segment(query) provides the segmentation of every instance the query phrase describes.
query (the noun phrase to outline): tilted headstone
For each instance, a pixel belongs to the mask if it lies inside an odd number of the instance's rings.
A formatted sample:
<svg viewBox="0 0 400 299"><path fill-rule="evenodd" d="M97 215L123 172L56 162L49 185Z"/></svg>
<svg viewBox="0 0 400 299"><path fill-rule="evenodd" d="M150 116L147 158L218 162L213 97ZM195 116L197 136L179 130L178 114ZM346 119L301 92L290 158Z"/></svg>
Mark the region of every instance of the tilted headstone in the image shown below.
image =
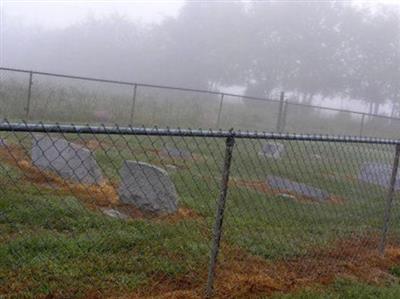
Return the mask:
<svg viewBox="0 0 400 299"><path fill-rule="evenodd" d="M269 158L273 158L276 159L280 158L282 154L283 154L285 149L283 144L279 143L268 142L263 145L261 150L259 153L259 155Z"/></svg>
<svg viewBox="0 0 400 299"><path fill-rule="evenodd" d="M132 204L142 210L157 213L173 213L177 211L177 193L174 185L170 179L167 172L163 169L143 162L129 161L125 161L120 173L122 181L119 190L120 201Z"/></svg>
<svg viewBox="0 0 400 299"><path fill-rule="evenodd" d="M40 169L52 171L56 173L63 178L86 184L100 184L103 180L103 176L101 170L92 156L90 151L86 148L80 145L75 144L61 138L50 137L45 135L34 134L31 155L32 163Z"/></svg>
<svg viewBox="0 0 400 299"><path fill-rule="evenodd" d="M308 198L314 199L318 201L324 201L329 199L330 197L329 193L320 189L301 183L294 182L288 179L276 176L267 176L267 185L273 189L278 189L279 191L283 191L292 192Z"/></svg>
<svg viewBox="0 0 400 299"><path fill-rule="evenodd" d="M160 150L160 155L165 156L163 157L177 158L186 159L190 159L191 157L191 153L188 151L183 149L171 147L166 147Z"/></svg>
<svg viewBox="0 0 400 299"><path fill-rule="evenodd" d="M361 166L358 178L361 181L372 184L378 185L385 188L389 188L392 172L392 166L388 164L378 163L365 163ZM395 190L400 190L400 179L398 174L395 183Z"/></svg>

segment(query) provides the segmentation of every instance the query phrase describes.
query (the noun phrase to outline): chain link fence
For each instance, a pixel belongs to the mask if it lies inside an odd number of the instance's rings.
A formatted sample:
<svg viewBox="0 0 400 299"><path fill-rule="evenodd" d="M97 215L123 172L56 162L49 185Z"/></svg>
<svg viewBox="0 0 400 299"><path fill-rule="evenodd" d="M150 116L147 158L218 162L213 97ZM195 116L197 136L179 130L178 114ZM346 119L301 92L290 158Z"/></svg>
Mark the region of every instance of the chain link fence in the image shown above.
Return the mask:
<svg viewBox="0 0 400 299"><path fill-rule="evenodd" d="M119 81L14 69L0 67L0 117L17 120L26 119L37 121L76 123L98 123L154 126L220 128L230 128L275 131L282 132L340 134L363 136L381 136L387 138L399 138L400 119L383 115L372 114L299 103L289 99L284 93L268 98L261 98L221 92Z"/></svg>
<svg viewBox="0 0 400 299"><path fill-rule="evenodd" d="M400 151L400 141L394 140L336 136L280 134L232 131L213 131L147 128L11 123L6 121L0 124L0 207L0 295L13 297L64 297L191 298L212 297L235 298L291 291L307 285L329 283L339 275L350 275L366 280L379 279L376 269L387 269L391 264L399 244L399 182L396 178Z"/></svg>

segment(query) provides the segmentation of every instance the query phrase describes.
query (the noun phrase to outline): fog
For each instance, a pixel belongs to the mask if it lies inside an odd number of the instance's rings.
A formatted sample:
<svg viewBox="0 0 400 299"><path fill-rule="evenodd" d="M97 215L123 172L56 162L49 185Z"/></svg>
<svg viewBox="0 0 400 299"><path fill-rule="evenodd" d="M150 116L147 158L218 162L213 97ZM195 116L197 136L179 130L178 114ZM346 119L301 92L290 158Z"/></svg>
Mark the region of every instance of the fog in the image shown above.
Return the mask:
<svg viewBox="0 0 400 299"><path fill-rule="evenodd" d="M7 19L4 24L5 26L9 20L15 19L27 25L50 29L61 29L82 21L86 18L100 18L115 14L124 15L132 20L144 23L159 23L167 17L176 17L183 4L183 0L167 1L76 1L60 1L55 0L51 1L3 1L3 17Z"/></svg>
<svg viewBox="0 0 400 299"><path fill-rule="evenodd" d="M222 2L200 1L84 1L1 1L1 43L0 62L2 66L130 81L213 90L237 91L251 96L272 97L284 89L293 101L397 115L400 107L400 1L369 2L365 1L344 2L340 1L229 1Z"/></svg>

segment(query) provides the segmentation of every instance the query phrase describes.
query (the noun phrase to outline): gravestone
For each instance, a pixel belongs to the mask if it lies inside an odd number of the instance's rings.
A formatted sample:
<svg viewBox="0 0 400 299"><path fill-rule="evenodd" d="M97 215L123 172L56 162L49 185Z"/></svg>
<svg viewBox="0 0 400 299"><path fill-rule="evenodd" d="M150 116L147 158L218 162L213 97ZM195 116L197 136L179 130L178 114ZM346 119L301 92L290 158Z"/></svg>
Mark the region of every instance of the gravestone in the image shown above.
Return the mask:
<svg viewBox="0 0 400 299"><path fill-rule="evenodd" d="M267 176L267 183L269 187L283 191L292 192L308 198L314 199L318 201L324 201L329 200L330 196L327 192L317 188L304 184L295 182L288 179L276 176Z"/></svg>
<svg viewBox="0 0 400 299"><path fill-rule="evenodd" d="M172 147L166 147L160 150L160 155L166 157L174 158L189 159L192 157L190 152L186 150Z"/></svg>
<svg viewBox="0 0 400 299"><path fill-rule="evenodd" d="M122 180L119 190L119 194L121 202L132 204L141 210L156 213L173 213L177 211L177 193L174 185L170 179L167 172L163 169L143 162L129 161L125 161L120 173Z"/></svg>
<svg viewBox="0 0 400 299"><path fill-rule="evenodd" d="M260 156L264 156L264 157L277 159L281 157L281 156L284 152L285 149L283 144L279 143L268 142L263 145L261 150L259 153Z"/></svg>
<svg viewBox="0 0 400 299"><path fill-rule="evenodd" d="M388 164L378 163L365 163L361 166L358 178L361 181L372 184L378 185L385 188L389 188L392 171L392 166ZM400 190L400 180L398 175L396 179L395 186L395 190Z"/></svg>
<svg viewBox="0 0 400 299"><path fill-rule="evenodd" d="M33 143L31 153L32 164L43 170L48 170L56 173L63 178L86 184L98 184L102 182L103 178L101 170L92 156L90 151L86 148L80 145L75 144L61 138L50 137L45 135L34 134L32 139Z"/></svg>

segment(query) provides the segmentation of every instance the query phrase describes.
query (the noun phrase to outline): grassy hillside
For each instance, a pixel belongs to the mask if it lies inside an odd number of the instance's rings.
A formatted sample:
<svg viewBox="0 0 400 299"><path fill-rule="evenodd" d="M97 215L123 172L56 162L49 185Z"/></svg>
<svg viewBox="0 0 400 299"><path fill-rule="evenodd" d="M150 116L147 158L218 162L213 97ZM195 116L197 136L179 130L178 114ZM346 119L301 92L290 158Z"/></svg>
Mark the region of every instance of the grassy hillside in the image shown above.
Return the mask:
<svg viewBox="0 0 400 299"><path fill-rule="evenodd" d="M136 93L134 110L132 106L134 101L134 91L133 86L93 82L63 78L56 78L45 76L34 76L31 93L29 115L26 110L28 95L28 75L2 71L0 78L0 118L6 117L10 120L25 120L49 122L126 124L167 127L222 128L228 129L232 128L245 130L276 131L277 125L279 103L275 102L249 100L236 97L225 96L219 122L218 117L221 96L192 92L169 90L138 86ZM399 138L400 121L377 117L365 117L362 133L361 129L362 115L346 112L334 113L328 111L295 105L288 105L286 112L284 132L359 135ZM279 99L279 95L275 95L274 100Z"/></svg>
<svg viewBox="0 0 400 299"><path fill-rule="evenodd" d="M30 162L31 135L19 133L2 135L9 147L0 149L0 294L10 296L70 298L120 296L138 298L160 296L164 298L196 298L203 293L207 272L215 211L219 190L224 149L224 139L213 138L86 135L65 134L65 138L89 147L107 179L107 184L95 187L83 186L63 181L51 174L41 173ZM266 295L281 298L353 298L357 295L385 298L399 294L397 280L400 251L396 246L399 232L398 199L396 195L391 226L389 252L383 260L376 255L383 223L386 189L381 187L361 182L357 179L360 166L366 162L392 163L394 146L283 141L286 151L282 158L277 160L262 157L258 153L265 140L237 140L233 157L220 260L217 270L216 297L227 298L260 298ZM178 191L180 209L176 215L166 216L143 215L115 201L116 189L120 183L119 170L126 159L143 161L162 167L168 171ZM275 190L265 185L266 175L277 175L328 191L330 200L320 202L281 190ZM191 158L184 159L162 156L159 150L167 145L185 149L191 153ZM129 220L116 219L105 215L102 210L110 206L132 216Z"/></svg>

